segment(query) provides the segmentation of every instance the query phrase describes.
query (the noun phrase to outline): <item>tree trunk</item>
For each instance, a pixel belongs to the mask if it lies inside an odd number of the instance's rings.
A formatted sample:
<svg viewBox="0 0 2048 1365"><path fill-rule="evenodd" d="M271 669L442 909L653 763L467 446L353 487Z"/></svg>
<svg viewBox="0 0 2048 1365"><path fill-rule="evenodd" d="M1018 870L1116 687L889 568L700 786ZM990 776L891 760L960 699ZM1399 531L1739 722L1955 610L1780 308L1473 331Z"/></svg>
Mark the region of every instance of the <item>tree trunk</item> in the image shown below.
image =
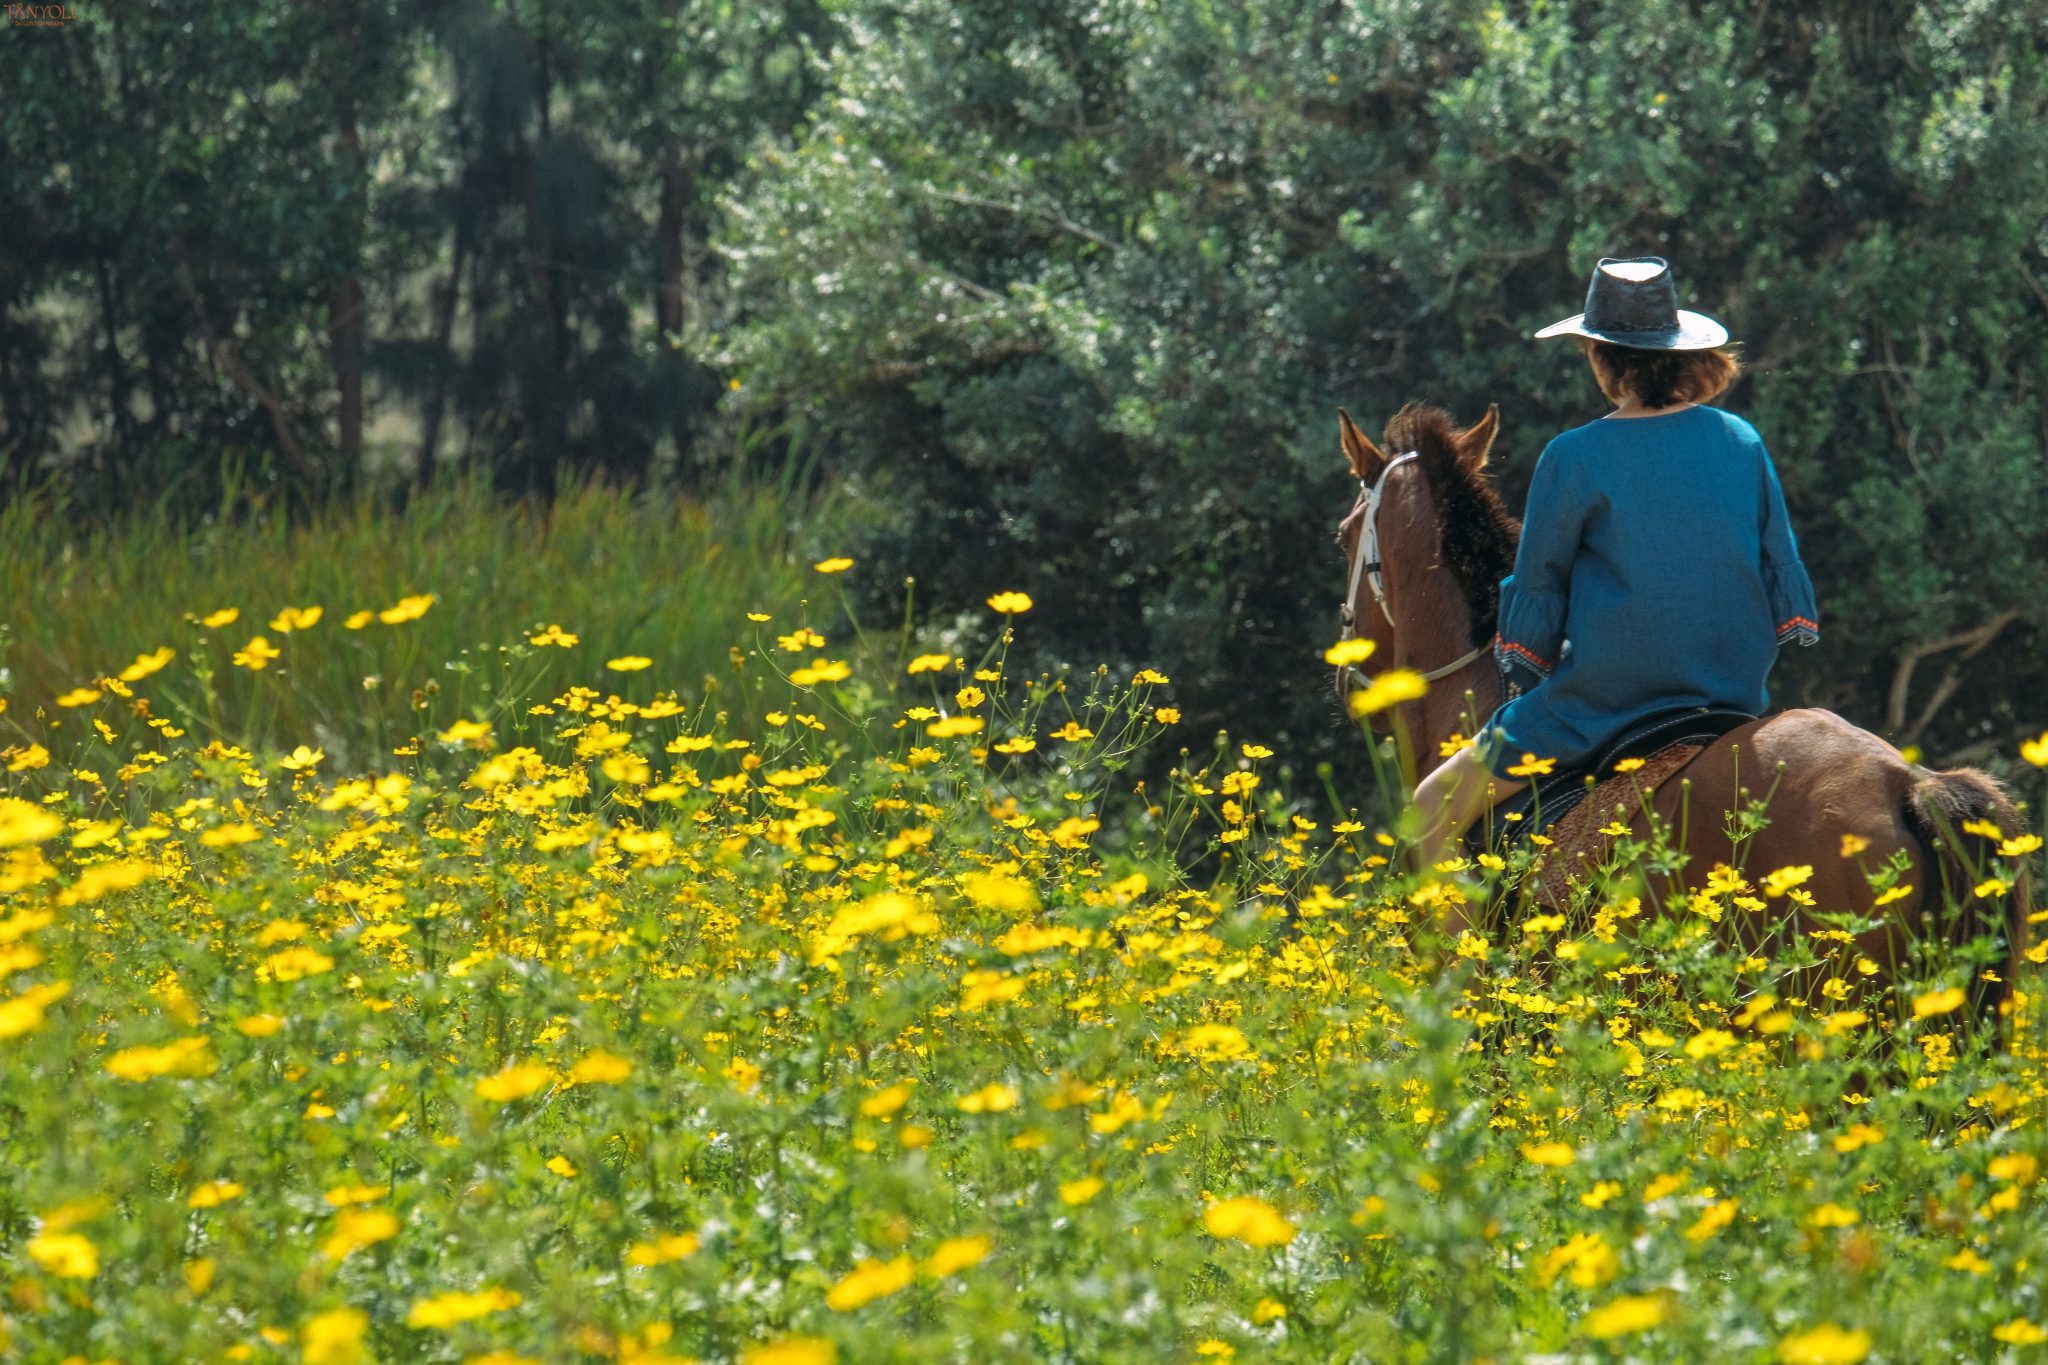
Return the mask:
<svg viewBox="0 0 2048 1365"><path fill-rule="evenodd" d="M682 333L685 321L685 223L693 176L684 158L680 138L668 138L661 170L661 188L657 237L658 276L655 294L655 307L666 392L662 400L667 409L678 477L689 479L692 417L688 393L689 359L683 347Z"/></svg>
<svg viewBox="0 0 2048 1365"><path fill-rule="evenodd" d="M558 245L543 222L541 196L555 189L543 183L543 168L552 145L551 114L553 66L547 2L541 0L536 40L538 135L522 151L519 162L525 212L525 240L531 284L539 307L533 326L538 335L543 362L542 373L533 376L524 407L526 420L521 435L526 472L519 492L553 496L567 449L567 409L570 402L566 380L567 322L565 292L553 258Z"/></svg>
<svg viewBox="0 0 2048 1365"><path fill-rule="evenodd" d="M421 444L416 463L415 479L422 488L430 486L435 476L441 428L447 393L449 371L452 367L452 333L466 260L468 242L461 211L458 207L451 271L437 304L432 378Z"/></svg>
<svg viewBox="0 0 2048 1365"><path fill-rule="evenodd" d="M349 185L346 218L342 237L346 258L344 268L334 287L330 310L329 340L338 396L337 474L344 484L353 483L361 471L364 412L363 373L364 329L364 296L359 272L361 239L364 222L364 164L356 113L352 102L345 105L340 133L340 148Z"/></svg>
<svg viewBox="0 0 2048 1365"><path fill-rule="evenodd" d="M116 296L106 256L102 255L95 260L95 270L100 298L101 320L105 339L105 360L108 376L115 464L121 464L132 455L134 439L131 384L119 344L119 321Z"/></svg>

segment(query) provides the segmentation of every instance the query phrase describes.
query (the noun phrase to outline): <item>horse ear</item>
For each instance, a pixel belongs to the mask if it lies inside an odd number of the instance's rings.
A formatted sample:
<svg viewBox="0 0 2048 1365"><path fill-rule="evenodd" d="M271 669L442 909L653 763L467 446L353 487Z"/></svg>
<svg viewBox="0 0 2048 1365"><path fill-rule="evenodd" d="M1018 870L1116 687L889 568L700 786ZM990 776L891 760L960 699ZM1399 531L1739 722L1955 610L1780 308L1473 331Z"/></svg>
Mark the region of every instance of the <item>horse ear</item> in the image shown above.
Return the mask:
<svg viewBox="0 0 2048 1365"><path fill-rule="evenodd" d="M1340 426L1340 446L1347 458L1353 475L1368 482L1386 463L1386 457L1360 430L1346 409L1340 406L1338 410Z"/></svg>
<svg viewBox="0 0 2048 1365"><path fill-rule="evenodd" d="M1486 413L1480 420L1456 438L1460 458L1472 471L1477 472L1485 467L1491 447L1498 434L1498 404L1490 405Z"/></svg>

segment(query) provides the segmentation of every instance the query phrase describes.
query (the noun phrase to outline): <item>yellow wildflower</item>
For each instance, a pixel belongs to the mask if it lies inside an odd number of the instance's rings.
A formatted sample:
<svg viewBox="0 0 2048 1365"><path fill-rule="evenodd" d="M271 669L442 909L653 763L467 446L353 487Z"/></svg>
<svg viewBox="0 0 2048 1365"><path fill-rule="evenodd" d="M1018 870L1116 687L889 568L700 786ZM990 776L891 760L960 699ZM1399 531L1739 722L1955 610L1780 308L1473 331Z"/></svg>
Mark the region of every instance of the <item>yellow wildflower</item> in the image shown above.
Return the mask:
<svg viewBox="0 0 2048 1365"><path fill-rule="evenodd" d="M790 1337L772 1343L748 1348L742 1355L741 1365L834 1365L837 1360L836 1346L828 1340L818 1338Z"/></svg>
<svg viewBox="0 0 2048 1365"><path fill-rule="evenodd" d="M993 1114L1007 1112L1015 1107L1020 1097L1015 1089L997 1081L956 1100L956 1108L967 1114Z"/></svg>
<svg viewBox="0 0 2048 1365"><path fill-rule="evenodd" d="M323 615L323 608L316 605L304 608L286 607L270 622L270 628L282 634L308 629L317 624Z"/></svg>
<svg viewBox="0 0 2048 1365"><path fill-rule="evenodd" d="M64 822L55 814L21 799L11 797L0 797L0 850L44 842L62 832Z"/></svg>
<svg viewBox="0 0 2048 1365"><path fill-rule="evenodd" d="M651 1240L634 1243L628 1247L625 1258L628 1266L644 1268L666 1264L689 1257L699 1249L700 1241L695 1233L673 1233L659 1236Z"/></svg>
<svg viewBox="0 0 2048 1365"><path fill-rule="evenodd" d="M432 593L404 597L395 605L377 613L377 619L384 624L393 625L418 620L438 600Z"/></svg>
<svg viewBox="0 0 2048 1365"><path fill-rule="evenodd" d="M244 1191L244 1187L237 1182L225 1179L217 1179L194 1189L187 1201L189 1207L195 1209L211 1208L239 1197Z"/></svg>
<svg viewBox="0 0 2048 1365"><path fill-rule="evenodd" d="M271 661L281 656L281 651L272 646L265 636L257 635L252 638L246 646L232 655L234 665L256 671L264 670Z"/></svg>
<svg viewBox="0 0 2048 1365"><path fill-rule="evenodd" d="M1204 1210L1203 1221L1205 1229L1215 1237L1242 1241L1255 1247L1263 1248L1287 1244L1296 1236L1296 1228L1271 1205L1255 1197L1245 1196L1213 1202Z"/></svg>
<svg viewBox="0 0 2048 1365"><path fill-rule="evenodd" d="M104 1070L121 1079L136 1082L167 1076L195 1077L211 1074L218 1064L210 1051L210 1040L202 1035L177 1040L162 1046L139 1046L122 1049L111 1055L104 1063Z"/></svg>
<svg viewBox="0 0 2048 1365"><path fill-rule="evenodd" d="M570 1068L566 1079L571 1084L615 1084L626 1080L632 1073L633 1065L630 1061L598 1048L587 1053Z"/></svg>
<svg viewBox="0 0 2048 1365"><path fill-rule="evenodd" d="M293 752L279 761L279 766L288 771L295 772L309 772L326 758L324 751L301 744L295 747Z"/></svg>
<svg viewBox="0 0 2048 1365"><path fill-rule="evenodd" d="M1348 697L1347 704L1350 715L1357 719L1424 696L1428 690L1428 684L1421 674L1411 669L1399 668L1377 675L1365 689L1352 691Z"/></svg>
<svg viewBox="0 0 2048 1365"><path fill-rule="evenodd" d="M1825 1323L1814 1328L1788 1335L1779 1342L1774 1356L1779 1365L1856 1365L1868 1356L1872 1342L1870 1333L1860 1330L1846 1330L1831 1323Z"/></svg>
<svg viewBox="0 0 2048 1365"><path fill-rule="evenodd" d="M357 1365L365 1359L363 1344L369 1325L368 1315L358 1308L344 1307L318 1313L306 1320L300 1328L301 1358L305 1365Z"/></svg>
<svg viewBox="0 0 2048 1365"><path fill-rule="evenodd" d="M851 1311L877 1299L893 1294L910 1284L915 1277L916 1268L912 1258L905 1256L886 1262L863 1260L831 1287L826 1294L826 1305L837 1312Z"/></svg>
<svg viewBox="0 0 2048 1365"><path fill-rule="evenodd" d="M126 683L138 682L161 670L175 658L176 651L169 647L162 647L154 651L140 655L117 675L119 680Z"/></svg>
<svg viewBox="0 0 2048 1365"><path fill-rule="evenodd" d="M1805 1220L1809 1227L1828 1228L1853 1226L1860 1221L1860 1215L1854 1210L1832 1202L1826 1202L1814 1209Z"/></svg>
<svg viewBox="0 0 2048 1365"><path fill-rule="evenodd" d="M1668 1301L1660 1295L1625 1295L1612 1300L1587 1314L1582 1325L1587 1336L1603 1340L1653 1329L1667 1319Z"/></svg>
<svg viewBox="0 0 2048 1365"><path fill-rule="evenodd" d="M1915 997L1912 1003L1913 1018L1918 1019L1941 1016L1959 1010L1965 1002L1965 992L1959 987L1948 987L1921 994Z"/></svg>
<svg viewBox="0 0 2048 1365"><path fill-rule="evenodd" d="M921 1267L923 1274L930 1278L946 1278L980 1263L992 1252L992 1240L984 1235L947 1239L939 1245Z"/></svg>
<svg viewBox="0 0 2048 1365"><path fill-rule="evenodd" d="M479 1079L475 1084L475 1093L485 1100L497 1103L508 1103L528 1097L547 1087L554 1080L554 1074L548 1067L528 1062L513 1062L494 1074Z"/></svg>
<svg viewBox="0 0 2048 1365"><path fill-rule="evenodd" d="M454 1291L413 1302L406 1320L408 1326L417 1329L444 1328L471 1321L518 1306L522 1301L522 1295L502 1288L493 1288L475 1292Z"/></svg>
<svg viewBox="0 0 2048 1365"><path fill-rule="evenodd" d="M337 1212L330 1232L320 1245L322 1254L333 1261L344 1259L355 1251L396 1236L402 1226L396 1215L385 1209L346 1207Z"/></svg>
<svg viewBox="0 0 2048 1365"><path fill-rule="evenodd" d="M59 1278L92 1279L98 1274L100 1266L97 1248L89 1238L74 1232L45 1230L27 1241L25 1248L30 1258L40 1267Z"/></svg>
<svg viewBox="0 0 2048 1365"><path fill-rule="evenodd" d="M294 945L270 956L264 963L272 979L281 982L290 982L329 972L335 964L332 957L304 945Z"/></svg>
<svg viewBox="0 0 2048 1365"><path fill-rule="evenodd" d="M1699 1217L1686 1231L1686 1237L1693 1242L1703 1242L1712 1237L1732 1222L1738 1208L1738 1201L1732 1198L1715 1201L1707 1205Z"/></svg>

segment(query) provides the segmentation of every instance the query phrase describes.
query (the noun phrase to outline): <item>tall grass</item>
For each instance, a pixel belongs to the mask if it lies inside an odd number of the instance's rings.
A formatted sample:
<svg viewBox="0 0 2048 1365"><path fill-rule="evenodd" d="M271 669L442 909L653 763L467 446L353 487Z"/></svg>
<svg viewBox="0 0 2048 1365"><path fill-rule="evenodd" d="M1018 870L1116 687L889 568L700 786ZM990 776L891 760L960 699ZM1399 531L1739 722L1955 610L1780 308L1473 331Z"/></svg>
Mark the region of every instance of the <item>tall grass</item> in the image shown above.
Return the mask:
<svg viewBox="0 0 2048 1365"><path fill-rule="evenodd" d="M278 515L212 519L196 527L147 508L86 530L32 498L0 510L0 749L27 738L38 710L62 719L57 698L96 687L149 651L176 649L178 663L150 688L157 714L221 741L252 748L321 746L336 766L360 766L415 735L423 703L437 719L462 714L516 681L521 690L623 681L605 662L629 654L653 661L634 681L699 694L725 667L735 613L755 604L790 601L816 583L808 563L834 550L840 511L787 478L736 477L700 498L632 493L592 483L568 487L550 503L506 502L475 482L417 496L400 512L367 498L290 521ZM431 592L435 601L417 620L347 627L347 618ZM575 648L532 648L525 628L552 624L580 637ZM305 633L274 628L282 609L316 607L322 618ZM257 635L281 653L259 671L233 662ZM237 619L209 628L204 620L232 607Z"/></svg>

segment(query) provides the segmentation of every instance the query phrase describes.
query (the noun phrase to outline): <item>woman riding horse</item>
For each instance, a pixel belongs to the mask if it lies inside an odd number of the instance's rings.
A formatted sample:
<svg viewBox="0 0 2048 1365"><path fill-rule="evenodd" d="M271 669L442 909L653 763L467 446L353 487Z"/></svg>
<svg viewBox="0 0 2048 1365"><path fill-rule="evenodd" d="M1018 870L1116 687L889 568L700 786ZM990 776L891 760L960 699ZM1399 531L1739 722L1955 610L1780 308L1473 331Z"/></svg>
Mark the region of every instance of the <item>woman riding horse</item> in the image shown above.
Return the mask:
<svg viewBox="0 0 2048 1365"><path fill-rule="evenodd" d="M1576 764L1636 720L1680 707L1725 707L1759 715L1769 702L1765 682L1780 644L1816 641L1819 615L1770 457L1754 428L1739 416L1706 406L1738 373L1725 326L1677 305L1671 270L1662 258L1601 259L1581 313L1537 332L1535 336L1578 335L1613 413L1551 440L1534 470L1514 573L1503 582L1495 656L1528 687L1495 714L1478 743L1456 751L1425 778L1414 799L1428 821L1417 843L1430 862L1450 856L1464 830L1497 800L1524 785L1509 770L1531 757Z"/></svg>
<svg viewBox="0 0 2048 1365"><path fill-rule="evenodd" d="M1427 865L1455 852L1457 834L1542 763L1584 760L1633 719L1665 709L1722 706L1756 714L1766 707L1765 676L1781 643L1815 637L1819 618L1767 453L1747 422L1703 405L1735 372L1718 323L1677 309L1667 264L1651 258L1601 262L1584 313L1538 334L1577 334L1616 413L1556 438L1533 476L1525 537L1482 472L1498 427L1496 412L1461 431L1439 410L1407 408L1387 425L1385 454L1340 410L1340 441L1362 491L1340 535L1348 554L1347 632L1372 640L1374 661L1435 680L1422 697L1372 717L1393 735L1410 781L1420 755L1448 754L1415 792L1425 824L1415 842ZM1870 917L1855 949L1890 974L1915 940L2003 937L2002 962L1970 985L1980 1011L2002 1000L2026 938L2029 888L2019 860L1999 862L2022 831L2018 815L1994 780L1972 768L1930 773L1881 739L1822 709L1793 709L1730 729L1638 795L1688 853L1684 866L1645 889L1652 903L1670 903L1710 884L1717 864L1737 869L1811 868L1791 916L1773 917L1770 932L1806 933L1815 914L1842 910ZM1769 794L1763 828L1738 831L1726 817ZM1880 892L1866 871L1905 865L1897 884ZM1519 672L1534 684L1514 697L1506 679Z"/></svg>

